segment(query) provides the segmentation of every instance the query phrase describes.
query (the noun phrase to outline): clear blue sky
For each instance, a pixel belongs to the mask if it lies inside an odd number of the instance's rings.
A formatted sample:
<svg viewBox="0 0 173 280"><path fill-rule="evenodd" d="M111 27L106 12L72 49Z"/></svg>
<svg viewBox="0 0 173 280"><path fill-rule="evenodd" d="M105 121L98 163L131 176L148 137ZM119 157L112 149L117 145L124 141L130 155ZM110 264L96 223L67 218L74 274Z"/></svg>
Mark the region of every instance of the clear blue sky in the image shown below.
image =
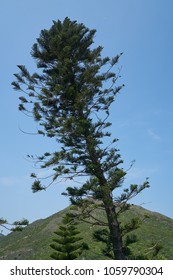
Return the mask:
<svg viewBox="0 0 173 280"><path fill-rule="evenodd" d="M30 136L22 133L19 128L32 133L37 128L33 120L26 117L18 111L18 94L11 88L11 83L14 79L12 74L18 72L16 64L23 64L32 71L36 70L35 64L30 54L31 48L39 34L41 29L48 29L52 24L52 20L63 19L67 16L71 19L83 23L88 27L97 30L95 44L104 46L103 55L108 56L113 56L120 52L124 53L118 66L122 67L121 80L125 87L113 105L111 110L112 132L113 136L119 138L118 147L124 160L124 169L128 168L132 160L137 160L130 172L125 182L125 186L131 183L142 183L146 177L150 178L151 188L145 191L132 202L142 204L145 208L159 212L173 218L173 186L172 182L173 152L173 97L172 90L173 72L172 68L173 62L173 40L172 36L173 24L173 0L109 0L105 1L97 0L89 0L85 1L77 0L51 0L47 1L37 0L0 0L0 8L1 14L0 19L1 33L0 56L0 96L1 153L0 164L0 217L6 218L11 221L25 217L31 222L37 219L46 217L62 209L68 205L68 200L59 194L65 189L65 184L55 186L44 192L33 194L31 190L31 184L30 173L35 171L32 164L26 160L26 154L36 154L40 155L44 152L56 148L55 143L40 136Z"/></svg>

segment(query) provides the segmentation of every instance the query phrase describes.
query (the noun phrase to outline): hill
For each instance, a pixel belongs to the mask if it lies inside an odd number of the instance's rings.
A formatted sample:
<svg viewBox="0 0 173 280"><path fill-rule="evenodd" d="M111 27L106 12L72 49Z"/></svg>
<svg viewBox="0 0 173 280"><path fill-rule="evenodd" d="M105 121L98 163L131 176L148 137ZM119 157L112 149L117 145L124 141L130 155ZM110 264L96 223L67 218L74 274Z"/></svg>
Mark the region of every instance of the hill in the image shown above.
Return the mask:
<svg viewBox="0 0 173 280"><path fill-rule="evenodd" d="M70 208L67 208L45 219L41 219L34 222L29 225L21 232L13 232L6 236L1 236L0 241L0 260L8 259L15 260L15 259L22 260L32 259L34 260L41 259L43 260L48 259L52 250L49 245L52 241L52 238L56 229L61 221L62 217ZM133 205L122 218L122 223L129 218L137 216L140 217L148 216L148 218L143 220L143 222L140 228L134 231L138 238L137 243L132 244L131 247L134 253L138 253L140 252L144 254L148 253L153 244L161 244L163 247L160 252L164 259L173 260L173 221L172 219L158 213L149 211L141 207ZM105 259L101 252L102 244L93 241L92 237L93 227L84 223L80 223L79 228L84 239L89 245L90 249L83 254L82 259ZM99 211L96 215L102 215Z"/></svg>

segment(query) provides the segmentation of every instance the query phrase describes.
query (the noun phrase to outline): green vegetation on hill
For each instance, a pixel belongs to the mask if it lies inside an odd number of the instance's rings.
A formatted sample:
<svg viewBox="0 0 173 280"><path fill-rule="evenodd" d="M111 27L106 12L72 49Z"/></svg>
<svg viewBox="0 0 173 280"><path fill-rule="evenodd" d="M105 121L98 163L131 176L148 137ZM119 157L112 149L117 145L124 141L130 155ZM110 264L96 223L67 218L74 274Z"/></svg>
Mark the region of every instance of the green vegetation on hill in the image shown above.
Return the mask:
<svg viewBox="0 0 173 280"><path fill-rule="evenodd" d="M67 208L45 219L38 220L28 226L21 232L13 232L6 236L1 236L0 241L0 260L9 259L13 260L17 259L21 260L30 259L51 259L49 254L53 253L49 243L52 243L52 238L55 237L54 233L61 222L62 218L69 210L69 208ZM136 243L131 244L131 248L134 254L150 255L151 248L158 245L162 245L162 248L158 255L162 258L172 260L173 258L173 220L161 214L149 211L139 206L133 206L122 216L121 221L122 223L133 217L141 217L143 220L141 227L135 230L134 232L137 236L138 240ZM93 231L97 228L85 223L79 223L79 229L83 238L89 245L89 250L85 251L80 258L83 259L107 259L102 253L103 244L99 242L94 241L92 237ZM96 215L103 215L102 212L97 211Z"/></svg>

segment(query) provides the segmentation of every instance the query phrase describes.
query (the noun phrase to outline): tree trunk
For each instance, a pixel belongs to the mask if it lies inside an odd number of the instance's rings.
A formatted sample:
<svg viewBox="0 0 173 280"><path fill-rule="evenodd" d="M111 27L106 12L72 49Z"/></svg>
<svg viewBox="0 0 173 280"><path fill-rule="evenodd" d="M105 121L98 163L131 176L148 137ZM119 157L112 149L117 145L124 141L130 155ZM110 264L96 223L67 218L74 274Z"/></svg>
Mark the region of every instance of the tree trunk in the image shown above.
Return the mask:
<svg viewBox="0 0 173 280"><path fill-rule="evenodd" d="M110 236L112 244L113 249L114 259L122 260L126 258L125 257L123 250L123 247L121 234L118 220L117 219L116 213L115 211L115 207L112 202L107 205L104 203L106 213L108 221L109 226Z"/></svg>
<svg viewBox="0 0 173 280"><path fill-rule="evenodd" d="M94 170L94 175L98 178L100 185L102 193L102 199L107 217L111 240L113 249L114 259L122 260L126 258L125 257L123 250L123 245L121 232L116 212L115 205L112 198L112 193L108 185L102 169L99 166L99 160L98 160L95 152L94 149L90 152L90 156L93 163L93 164L98 167Z"/></svg>
<svg viewBox="0 0 173 280"><path fill-rule="evenodd" d="M124 256L123 248L122 237L120 228L115 209L115 205L112 198L111 193L107 185L106 179L103 176L102 181L104 178L105 184L103 185L101 181L100 183L102 190L102 194L103 198L102 198L105 210L107 217L111 240L113 249L114 259L122 260L125 259L125 254Z"/></svg>

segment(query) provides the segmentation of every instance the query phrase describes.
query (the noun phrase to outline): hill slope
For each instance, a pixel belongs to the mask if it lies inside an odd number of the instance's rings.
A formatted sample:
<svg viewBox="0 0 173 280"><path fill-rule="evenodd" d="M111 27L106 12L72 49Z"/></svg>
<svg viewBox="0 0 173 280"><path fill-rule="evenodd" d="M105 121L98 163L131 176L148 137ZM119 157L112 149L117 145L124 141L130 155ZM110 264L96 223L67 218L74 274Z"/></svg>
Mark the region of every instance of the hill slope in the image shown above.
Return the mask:
<svg viewBox="0 0 173 280"><path fill-rule="evenodd" d="M54 236L54 231L57 229L58 225L61 221L62 217L70 208L67 208L45 219L38 220L28 226L21 232L13 232L6 236L1 236L0 241L0 259L17 259L21 260L30 259L50 259L50 254L52 250L49 245L52 241L52 237ZM146 253L151 246L152 242L162 244L163 248L161 249L161 253L164 258L173 260L173 220L158 213L152 212L137 206L132 206L122 218L122 222L132 217L137 216L143 217L143 216L148 214L149 218L144 220L140 228L133 232L138 236L138 242L132 245L132 250L137 253ZM93 228L87 224L82 223L79 227L84 240L90 245L90 250L85 252L82 258L87 259L104 259L101 252L101 248L102 244L93 241L92 236ZM97 215L101 215L101 213L97 213Z"/></svg>

